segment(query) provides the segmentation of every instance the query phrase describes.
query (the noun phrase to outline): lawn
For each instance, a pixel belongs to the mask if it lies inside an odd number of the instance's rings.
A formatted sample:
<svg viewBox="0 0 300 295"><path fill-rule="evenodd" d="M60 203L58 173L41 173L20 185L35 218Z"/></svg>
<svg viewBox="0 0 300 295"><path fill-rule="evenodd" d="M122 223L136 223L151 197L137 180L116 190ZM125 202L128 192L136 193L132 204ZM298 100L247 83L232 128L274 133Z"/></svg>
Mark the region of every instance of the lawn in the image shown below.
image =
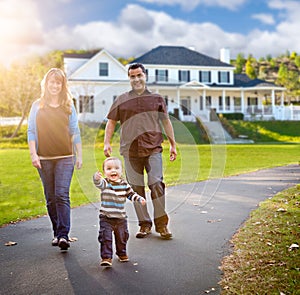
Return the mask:
<svg viewBox="0 0 300 295"><path fill-rule="evenodd" d="M299 294L296 288L299 283L299 250L289 247L299 240L299 185L261 203L260 209L251 212L251 217L234 237L232 241L234 248L233 253L224 259L222 265L223 276L220 283L223 294ZM178 144L178 159L172 163L168 160L168 145L164 145L163 157L165 181L168 186L205 180L210 178L223 177L253 171L260 169L299 163L300 159L299 146L300 138L298 122L260 122L236 123L235 127L239 132L261 142L274 142L270 144L236 145L198 145L199 134L195 127L177 123L175 127L176 137L182 139ZM10 149L0 149L0 225L46 214L45 203L41 184L37 171L31 165L28 149L24 139L26 138L24 129L20 137L12 142L2 134L1 147L6 147ZM100 167L104 158L103 151L103 129L97 130L86 128L82 131L83 145L83 168L75 172L71 187L71 207L98 201L99 193L92 184L92 174ZM118 135L114 136L113 146L114 150L113 155L118 156ZM298 144L286 144L292 142Z"/></svg>
<svg viewBox="0 0 300 295"><path fill-rule="evenodd" d="M299 149L299 145L194 145L178 144L178 159L174 162L168 161L168 146L164 146L164 172L166 184L170 186L182 183L187 183L204 180L210 178L222 177L252 171L259 169L296 163L300 160ZM28 149L1 149L0 152L1 163L0 168L0 225L45 214L46 212L42 186L36 169L31 166ZM72 207L97 201L99 192L93 187L92 180L92 174L100 167L104 157L101 145L96 145L85 146L83 153L83 158L84 164L82 169L75 172L71 187L71 203ZM114 145L114 155L118 156L118 147Z"/></svg>
<svg viewBox="0 0 300 295"><path fill-rule="evenodd" d="M271 199L266 200L260 204L259 208L251 213L251 216L235 235L232 240L234 247L233 252L223 259L222 270L224 274L220 283L223 289L222 295L237 294L299 294L300 273L299 266L299 243L300 235L299 231L300 213L300 185L279 193Z"/></svg>

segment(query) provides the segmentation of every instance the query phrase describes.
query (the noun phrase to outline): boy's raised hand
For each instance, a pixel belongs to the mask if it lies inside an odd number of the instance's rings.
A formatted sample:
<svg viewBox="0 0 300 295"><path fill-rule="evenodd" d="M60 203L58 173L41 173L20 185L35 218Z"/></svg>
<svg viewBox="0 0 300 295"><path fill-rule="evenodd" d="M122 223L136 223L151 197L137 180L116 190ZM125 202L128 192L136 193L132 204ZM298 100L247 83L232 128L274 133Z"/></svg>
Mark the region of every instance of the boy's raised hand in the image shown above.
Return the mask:
<svg viewBox="0 0 300 295"><path fill-rule="evenodd" d="M94 179L97 180L101 180L103 178L101 172L97 171L94 175Z"/></svg>

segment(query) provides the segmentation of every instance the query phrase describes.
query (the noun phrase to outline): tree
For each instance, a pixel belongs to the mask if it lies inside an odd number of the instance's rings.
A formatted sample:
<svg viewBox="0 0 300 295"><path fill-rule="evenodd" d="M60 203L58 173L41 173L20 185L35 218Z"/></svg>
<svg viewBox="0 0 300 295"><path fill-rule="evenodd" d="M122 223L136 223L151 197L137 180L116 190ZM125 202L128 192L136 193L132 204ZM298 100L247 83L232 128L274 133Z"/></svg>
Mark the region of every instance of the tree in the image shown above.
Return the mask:
<svg viewBox="0 0 300 295"><path fill-rule="evenodd" d="M279 68L278 75L278 77L275 83L283 86L286 87L287 91L287 95L294 96L299 96L300 94L300 87L299 74L297 71L289 70L287 66L286 65L282 63Z"/></svg>
<svg viewBox="0 0 300 295"><path fill-rule="evenodd" d="M16 63L11 65L9 69L4 69L0 68L0 96L1 100L0 109L0 115L9 116L20 116L21 118L19 123L11 137L12 138L16 136L24 121L28 115L32 102L40 96L40 83L43 77L48 70L53 67L63 68L63 51L53 51L42 57L38 56L23 63Z"/></svg>
<svg viewBox="0 0 300 295"><path fill-rule="evenodd" d="M271 54L267 54L266 59L269 63L272 59L272 55Z"/></svg>
<svg viewBox="0 0 300 295"><path fill-rule="evenodd" d="M246 61L246 59L245 59L243 54L241 53L240 52L237 56L236 61L236 66L235 64L236 68L235 73L239 74L243 72L243 69L245 65Z"/></svg>
<svg viewBox="0 0 300 295"><path fill-rule="evenodd" d="M248 58L247 62L246 63L246 73L249 78L253 79L257 78L257 77L256 73L255 68L252 64L252 62L251 58Z"/></svg>
<svg viewBox="0 0 300 295"><path fill-rule="evenodd" d="M10 69L7 74L7 87L8 85L7 94L10 103L14 108L17 113L22 117L19 123L11 137L12 139L16 136L24 121L28 115L30 107L33 101L38 98L40 93L40 89L39 84L42 78L43 66L39 64L32 64L18 65L14 64Z"/></svg>
<svg viewBox="0 0 300 295"><path fill-rule="evenodd" d="M259 70L258 78L264 80L266 79L267 75L266 67L265 66L261 66L260 65Z"/></svg>
<svg viewBox="0 0 300 295"><path fill-rule="evenodd" d="M298 68L299 70L300 68L300 55L298 55L295 57L295 61L294 59L295 64Z"/></svg>

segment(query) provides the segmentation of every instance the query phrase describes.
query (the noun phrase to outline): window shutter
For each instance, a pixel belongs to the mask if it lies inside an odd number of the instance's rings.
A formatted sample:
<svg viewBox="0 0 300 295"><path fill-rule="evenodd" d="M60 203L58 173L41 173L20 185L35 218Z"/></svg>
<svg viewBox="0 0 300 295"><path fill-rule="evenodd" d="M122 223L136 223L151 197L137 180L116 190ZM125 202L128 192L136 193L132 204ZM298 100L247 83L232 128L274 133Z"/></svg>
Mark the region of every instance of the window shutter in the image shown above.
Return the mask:
<svg viewBox="0 0 300 295"><path fill-rule="evenodd" d="M179 82L181 82L181 70L179 70Z"/></svg>
<svg viewBox="0 0 300 295"><path fill-rule="evenodd" d="M187 74L187 82L190 82L190 71L188 71Z"/></svg>
<svg viewBox="0 0 300 295"><path fill-rule="evenodd" d="M165 70L166 83L167 81L168 83L168 70Z"/></svg>
<svg viewBox="0 0 300 295"><path fill-rule="evenodd" d="M230 80L230 74L231 73L227 72L227 81L229 84Z"/></svg>
<svg viewBox="0 0 300 295"><path fill-rule="evenodd" d="M158 79L158 70L156 68L155 73L155 80L157 83Z"/></svg>
<svg viewBox="0 0 300 295"><path fill-rule="evenodd" d="M202 82L202 71L199 71L199 82Z"/></svg>
<svg viewBox="0 0 300 295"><path fill-rule="evenodd" d="M209 70L209 83L211 83L211 72Z"/></svg>
<svg viewBox="0 0 300 295"><path fill-rule="evenodd" d="M218 83L222 82L221 81L221 72L219 70L218 75Z"/></svg>

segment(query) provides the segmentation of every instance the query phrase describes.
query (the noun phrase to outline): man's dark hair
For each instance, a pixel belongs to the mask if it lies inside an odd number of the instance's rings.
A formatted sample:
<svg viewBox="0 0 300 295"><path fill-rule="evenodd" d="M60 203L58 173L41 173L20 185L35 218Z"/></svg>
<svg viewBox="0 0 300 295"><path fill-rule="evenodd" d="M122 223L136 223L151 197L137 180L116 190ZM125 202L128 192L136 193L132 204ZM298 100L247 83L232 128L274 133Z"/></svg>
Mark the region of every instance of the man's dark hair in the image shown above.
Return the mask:
<svg viewBox="0 0 300 295"><path fill-rule="evenodd" d="M128 74L129 76L129 71L132 70L139 68L141 68L144 73L146 74L146 70L143 64L139 63L134 63L130 65L128 69Z"/></svg>

